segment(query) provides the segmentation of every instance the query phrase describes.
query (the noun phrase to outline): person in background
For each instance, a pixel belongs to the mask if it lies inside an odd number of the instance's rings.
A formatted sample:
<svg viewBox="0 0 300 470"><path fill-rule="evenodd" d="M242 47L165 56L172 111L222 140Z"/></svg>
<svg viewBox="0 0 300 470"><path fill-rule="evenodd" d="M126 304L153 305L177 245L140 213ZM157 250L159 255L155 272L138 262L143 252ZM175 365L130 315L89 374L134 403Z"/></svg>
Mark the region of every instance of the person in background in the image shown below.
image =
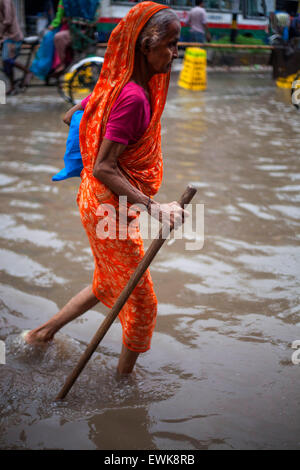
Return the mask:
<svg viewBox="0 0 300 470"><path fill-rule="evenodd" d="M14 66L24 71L28 71L21 63L16 61L21 49L23 38L23 34L19 25L14 4L12 0L0 0L0 44L2 44L2 60L5 74L8 78L10 86L6 93L7 95L14 94L15 90L14 83Z"/></svg>
<svg viewBox="0 0 300 470"><path fill-rule="evenodd" d="M58 6L56 16L48 28L48 32L45 35L34 59L26 78L25 83L28 86L33 76L45 81L52 69L57 75L66 67L67 51L71 44L71 38L67 23L66 23L64 6L63 4L63 0L60 0Z"/></svg>
<svg viewBox="0 0 300 470"><path fill-rule="evenodd" d="M230 42L235 44L238 33L238 25L237 27L239 9L240 5L240 0L232 0L232 22L230 36Z"/></svg>
<svg viewBox="0 0 300 470"><path fill-rule="evenodd" d="M67 51L72 45L70 32L65 19L65 12L64 7L63 0L60 0L59 2L56 16L49 28L50 30L54 30L59 27L61 29L56 33L54 37L54 41L55 49L57 53L59 61L55 65L55 73L58 74L64 70L67 65Z"/></svg>
<svg viewBox="0 0 300 470"><path fill-rule="evenodd" d="M270 21L273 34L270 39L271 39L276 36L280 41L282 43L286 45L288 43L289 37L289 30L291 21L290 20L290 15L285 11L275 11L270 14Z"/></svg>
<svg viewBox="0 0 300 470"><path fill-rule="evenodd" d="M204 43L206 39L209 41L211 40L211 36L207 24L207 17L206 12L203 6L204 3L203 0L195 0L195 7L190 10L188 14L188 18L186 23L190 28L190 41L195 42Z"/></svg>

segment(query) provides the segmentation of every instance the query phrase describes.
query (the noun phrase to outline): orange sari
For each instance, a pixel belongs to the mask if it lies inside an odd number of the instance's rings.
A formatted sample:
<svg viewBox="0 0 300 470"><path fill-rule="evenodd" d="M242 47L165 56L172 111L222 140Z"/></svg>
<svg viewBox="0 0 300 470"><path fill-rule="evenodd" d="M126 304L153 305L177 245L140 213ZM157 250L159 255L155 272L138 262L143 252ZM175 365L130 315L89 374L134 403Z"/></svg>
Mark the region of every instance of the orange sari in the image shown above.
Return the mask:
<svg viewBox="0 0 300 470"><path fill-rule="evenodd" d="M130 80L133 71L136 41L141 31L152 15L166 7L152 2L143 2L134 6L111 33L100 77L86 108L80 125L80 144L84 168L81 174L82 179L77 199L83 224L89 239L95 262L95 268L93 280L93 294L108 307L112 307L144 255L143 242L136 223L136 238L120 236L121 230L117 230L117 239L98 237L97 228L100 218L97 214L100 205L105 210L105 205L110 204L115 208L118 221L121 214L118 196L91 174L105 133L106 126L112 106L123 88ZM154 75L149 84L152 113L151 121L144 135L136 144L127 146L118 161L120 168L131 184L147 195L152 197L158 192L162 180L163 168L161 145L161 127L160 120L164 107L168 89L170 73ZM124 346L133 351L143 352L149 349L157 315L157 302L149 270L147 270L120 313L119 318L122 325Z"/></svg>

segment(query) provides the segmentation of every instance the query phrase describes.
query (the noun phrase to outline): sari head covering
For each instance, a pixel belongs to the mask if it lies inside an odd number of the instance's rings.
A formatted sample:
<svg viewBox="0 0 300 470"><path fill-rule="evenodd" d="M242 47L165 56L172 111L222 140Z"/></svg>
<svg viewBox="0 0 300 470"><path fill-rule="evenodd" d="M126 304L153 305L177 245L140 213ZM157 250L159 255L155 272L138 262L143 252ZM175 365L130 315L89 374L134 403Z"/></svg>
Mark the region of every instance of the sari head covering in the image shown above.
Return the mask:
<svg viewBox="0 0 300 470"><path fill-rule="evenodd" d="M122 206L119 202L118 196L99 180L93 176L93 170L105 132L111 109L122 89L130 80L133 71L137 38L148 20L157 12L167 7L151 2L143 2L134 6L113 31L110 37L101 74L83 115L80 127L80 142L82 158L84 167L81 173L82 179L77 198L82 222L88 236L95 262L95 267L92 290L95 296L108 307L112 307L129 280L132 274L144 256L143 242L139 230L138 223L133 227L134 237L130 236L127 229L134 219L118 225L118 232L117 236L99 237L99 229L104 212L113 206L119 223L122 218ZM128 145L119 158L118 163L123 173L134 186L148 196L155 195L161 185L163 167L162 163L160 118L165 105L170 75L170 73L154 75L150 81L149 86L152 115L150 123L143 136L134 145ZM119 314L123 332L123 344L132 351L143 352L149 349L157 314L157 302L149 269L147 270ZM124 235L124 225L126 230Z"/></svg>
<svg viewBox="0 0 300 470"><path fill-rule="evenodd" d="M135 56L136 40L147 22L156 12L169 7L152 2L141 2L132 8L111 33L100 76L84 113L80 128L80 145L85 170L93 180L93 185L96 191L100 189L97 180L91 176L101 143L105 135L106 125L113 105L125 84L129 82L133 71ZM163 166L162 162L160 130L160 120L165 104L169 83L170 73L154 75L149 83L150 101L152 112L152 118L149 126L143 137L135 144L128 147L119 159L119 164L125 174L132 183L145 194L151 196L157 193L161 183Z"/></svg>

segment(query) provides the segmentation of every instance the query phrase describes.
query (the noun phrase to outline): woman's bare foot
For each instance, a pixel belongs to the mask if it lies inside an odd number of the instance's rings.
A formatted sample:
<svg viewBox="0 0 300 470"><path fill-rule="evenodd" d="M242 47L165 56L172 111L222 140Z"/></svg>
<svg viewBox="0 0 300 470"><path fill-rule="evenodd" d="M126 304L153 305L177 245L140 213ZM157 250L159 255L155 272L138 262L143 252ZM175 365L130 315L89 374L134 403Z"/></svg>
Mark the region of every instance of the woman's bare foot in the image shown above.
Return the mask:
<svg viewBox="0 0 300 470"><path fill-rule="evenodd" d="M39 345L46 344L52 340L54 336L54 332L49 329L44 327L39 327L25 334L24 337L25 342L31 345Z"/></svg>
<svg viewBox="0 0 300 470"><path fill-rule="evenodd" d="M47 344L62 327L78 317L97 304L99 301L92 291L92 287L88 286L81 291L74 297L56 314L49 320L46 323L24 335L24 339L28 344L43 345Z"/></svg>

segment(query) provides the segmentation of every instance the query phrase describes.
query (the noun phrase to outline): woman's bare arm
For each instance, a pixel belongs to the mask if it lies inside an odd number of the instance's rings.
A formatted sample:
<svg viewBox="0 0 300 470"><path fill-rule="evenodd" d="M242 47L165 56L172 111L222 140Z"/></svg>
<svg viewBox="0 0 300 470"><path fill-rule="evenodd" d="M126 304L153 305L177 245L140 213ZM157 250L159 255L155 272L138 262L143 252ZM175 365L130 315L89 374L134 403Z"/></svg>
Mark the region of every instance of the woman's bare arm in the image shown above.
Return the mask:
<svg viewBox="0 0 300 470"><path fill-rule="evenodd" d="M166 204L161 204L151 199L151 204L149 204L149 197L144 194L131 184L121 170L118 164L118 159L126 148L126 145L114 142L104 138L101 145L93 171L93 176L99 180L112 190L116 194L120 196L127 196L128 201L132 204L141 204L148 208L148 212L154 217L160 220L164 217L169 217L171 223L176 225L182 222L183 215L188 216L187 212L182 210L180 206L176 201Z"/></svg>
<svg viewBox="0 0 300 470"><path fill-rule="evenodd" d="M149 198L131 184L122 172L118 164L118 159L126 148L126 145L114 142L104 138L100 148L93 172L93 176L97 178L112 190L116 195L126 195L130 204L142 204L146 206Z"/></svg>
<svg viewBox="0 0 300 470"><path fill-rule="evenodd" d="M63 122L68 125L70 125L71 121L73 115L76 111L83 110L83 109L80 102L79 104L78 104L74 106L69 110L67 112L64 116L63 118Z"/></svg>

